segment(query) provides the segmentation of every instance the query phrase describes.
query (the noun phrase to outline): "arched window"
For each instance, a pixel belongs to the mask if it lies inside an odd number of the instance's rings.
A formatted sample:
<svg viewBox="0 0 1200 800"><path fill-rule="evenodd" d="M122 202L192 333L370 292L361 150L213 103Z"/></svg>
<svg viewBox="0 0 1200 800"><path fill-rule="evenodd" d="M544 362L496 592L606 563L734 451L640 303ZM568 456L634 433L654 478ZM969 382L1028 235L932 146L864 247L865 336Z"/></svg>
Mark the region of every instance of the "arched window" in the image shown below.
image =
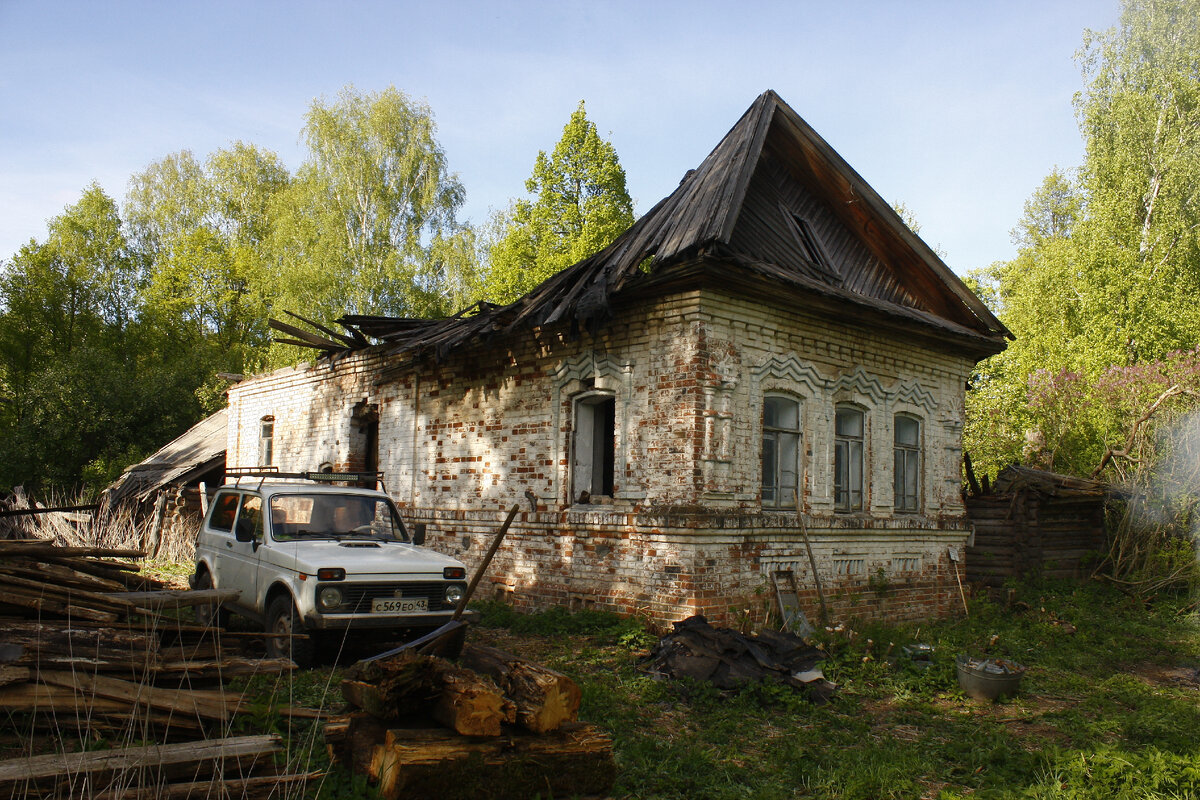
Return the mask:
<svg viewBox="0 0 1200 800"><path fill-rule="evenodd" d="M921 421L916 417L900 414L894 417L894 510L901 512L916 512L920 510L921 472Z"/></svg>
<svg viewBox="0 0 1200 800"><path fill-rule="evenodd" d="M791 398L776 396L766 396L763 402L762 475L762 504L764 508L797 508L799 492L799 456L800 426L799 403Z"/></svg>
<svg viewBox="0 0 1200 800"><path fill-rule="evenodd" d="M842 512L859 511L863 510L865 417L861 410L848 406L840 406L836 409L835 422L834 482L835 496L835 510Z"/></svg>

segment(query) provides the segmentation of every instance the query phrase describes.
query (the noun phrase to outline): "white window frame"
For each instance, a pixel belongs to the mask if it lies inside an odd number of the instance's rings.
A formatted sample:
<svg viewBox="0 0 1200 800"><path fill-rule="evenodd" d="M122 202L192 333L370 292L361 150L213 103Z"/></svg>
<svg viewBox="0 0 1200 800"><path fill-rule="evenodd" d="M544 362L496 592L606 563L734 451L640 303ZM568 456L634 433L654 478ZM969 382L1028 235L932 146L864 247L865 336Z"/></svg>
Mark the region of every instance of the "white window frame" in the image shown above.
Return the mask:
<svg viewBox="0 0 1200 800"><path fill-rule="evenodd" d="M921 509L922 491L923 450L922 439L924 425L920 417L907 413L897 413L893 420L893 475L894 511L901 513L919 513ZM914 423L916 427L915 442L900 442L900 420ZM907 491L909 482L911 477L911 491Z"/></svg>
<svg viewBox="0 0 1200 800"><path fill-rule="evenodd" d="M867 412L858 406L843 404L835 407L834 442L834 501L835 511L843 513L862 512L865 507L866 486ZM858 435L842 434L841 429L842 414L856 414L860 422Z"/></svg>
<svg viewBox="0 0 1200 800"><path fill-rule="evenodd" d="M274 462L274 427L275 419L273 415L264 416L260 421L259 452L259 466L271 466Z"/></svg>
<svg viewBox="0 0 1200 800"><path fill-rule="evenodd" d="M761 496L763 509L798 509L801 495L801 445L802 439L800 402L794 397L781 394L768 394L763 397L761 467ZM786 423L768 424L768 406L775 403L786 404L793 413L794 421L790 426Z"/></svg>

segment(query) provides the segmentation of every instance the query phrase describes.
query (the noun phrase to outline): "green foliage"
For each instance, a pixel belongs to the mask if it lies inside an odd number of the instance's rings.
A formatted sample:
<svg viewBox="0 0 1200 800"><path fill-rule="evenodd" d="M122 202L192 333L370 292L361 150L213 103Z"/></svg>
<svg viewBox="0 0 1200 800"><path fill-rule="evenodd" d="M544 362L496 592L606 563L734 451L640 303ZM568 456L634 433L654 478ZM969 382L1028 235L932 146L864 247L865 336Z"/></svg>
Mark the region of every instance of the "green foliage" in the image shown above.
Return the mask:
<svg viewBox="0 0 1200 800"><path fill-rule="evenodd" d="M632 202L627 192L625 174L612 144L600 137L594 123L588 120L582 100L550 156L540 150L526 188L533 200L517 200L493 222L494 240L489 247L489 264L484 293L493 302L510 302L557 272L603 249L633 223Z"/></svg>
<svg viewBox="0 0 1200 800"><path fill-rule="evenodd" d="M289 309L327 323L348 312L436 316L471 304L480 294L474 231L454 221L464 188L447 169L429 107L394 89L363 95L347 87L333 104L315 100L305 122L308 157L294 177L273 153L239 141L200 160L187 150L168 155L132 177L122 220L114 202L94 185L50 224L45 242L32 240L0 268L0 489L21 483L31 488L103 487L127 467L224 404L225 383L216 373L245 373L295 362L311 353L273 343L267 320Z"/></svg>
<svg viewBox="0 0 1200 800"><path fill-rule="evenodd" d="M94 185L50 223L46 242L32 241L0 269L0 423L0 488L23 484L32 489L104 484L129 464L169 440L198 416L193 390L197 376L191 363L171 361L172 344L163 341L153 322L143 313L138 292L140 259L126 238L115 203Z"/></svg>
<svg viewBox="0 0 1200 800"><path fill-rule="evenodd" d="M517 611L510 605L498 601L474 602L471 607L481 612L481 626L496 628L503 627L517 632L547 636L562 635L592 635L619 642L626 647L643 646L646 642L646 633L643 623L635 617L623 617L612 612L587 609L573 612L557 605L541 612L530 614Z"/></svg>
<svg viewBox="0 0 1200 800"><path fill-rule="evenodd" d="M347 86L332 104L318 98L307 113L304 135L309 154L291 185L273 202L275 221L271 238L272 258L277 275L276 304L282 308L305 309L306 315L328 323L345 313L436 316L456 310L450 304L469 295L475 279L473 234L454 220L466 194L456 175L449 173L430 107L391 87L379 93L362 94Z"/></svg>
<svg viewBox="0 0 1200 800"><path fill-rule="evenodd" d="M968 401L967 448L982 471L993 471L1016 459L1045 467L1086 474L1097 467L1107 447L1117 447L1146 408L1122 402L1119 414L1106 401L1104 381L1109 370L1172 362L1175 352L1192 349L1200 338L1200 315L1195 314L1200 291L1200 109L1200 3L1196 0L1127 0L1119 26L1106 32L1087 32L1079 58L1086 86L1075 102L1086 145L1086 160L1076 175L1054 169L1030 199L1012 235L1020 249L1016 260L989 268L981 284L993 290L991 302L1017 338L1006 351L980 365Z"/></svg>

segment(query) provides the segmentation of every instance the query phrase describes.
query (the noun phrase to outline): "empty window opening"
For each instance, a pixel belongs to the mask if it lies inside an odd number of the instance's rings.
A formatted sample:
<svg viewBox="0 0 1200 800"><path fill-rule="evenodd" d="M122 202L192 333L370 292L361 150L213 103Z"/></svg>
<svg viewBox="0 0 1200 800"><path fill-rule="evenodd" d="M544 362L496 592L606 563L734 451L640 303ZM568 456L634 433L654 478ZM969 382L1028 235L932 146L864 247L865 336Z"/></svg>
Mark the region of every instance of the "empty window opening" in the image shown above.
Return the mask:
<svg viewBox="0 0 1200 800"><path fill-rule="evenodd" d="M819 270L837 281L841 281L841 274L826 250L819 236L811 224L806 219L784 208L785 218L791 222L791 229L797 243L809 262L819 268Z"/></svg>
<svg viewBox="0 0 1200 800"><path fill-rule="evenodd" d="M351 422L356 434L351 454L351 468L368 472L376 472L379 468L379 406L364 400L357 403L352 410Z"/></svg>
<svg viewBox="0 0 1200 800"><path fill-rule="evenodd" d="M904 415L897 415L894 419L894 507L896 511L907 512L917 512L920 507L920 499L921 425L918 419Z"/></svg>
<svg viewBox="0 0 1200 800"><path fill-rule="evenodd" d="M573 502L588 502L592 497L613 495L614 486L615 422L615 400L612 396L590 395L578 399L575 404L575 419L572 494Z"/></svg>
<svg viewBox="0 0 1200 800"><path fill-rule="evenodd" d="M858 409L847 407L841 407L836 410L835 431L835 507L837 511L846 512L862 511L863 507L864 465L864 413Z"/></svg>
<svg viewBox="0 0 1200 800"><path fill-rule="evenodd" d="M764 508L786 508L793 509L797 507L799 483L800 419L798 402L787 397L766 396L763 405L762 476L762 503Z"/></svg>

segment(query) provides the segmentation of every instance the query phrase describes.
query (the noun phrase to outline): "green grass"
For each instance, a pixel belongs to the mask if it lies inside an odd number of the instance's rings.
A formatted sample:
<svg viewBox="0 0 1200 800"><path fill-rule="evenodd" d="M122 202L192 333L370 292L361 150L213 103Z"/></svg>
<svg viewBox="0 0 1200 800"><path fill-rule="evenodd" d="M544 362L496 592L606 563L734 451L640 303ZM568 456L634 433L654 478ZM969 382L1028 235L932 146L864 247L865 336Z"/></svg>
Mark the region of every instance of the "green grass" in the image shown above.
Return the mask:
<svg viewBox="0 0 1200 800"><path fill-rule="evenodd" d="M1017 586L1012 607L974 600L969 617L902 627L850 622L844 629L819 635L830 656L823 667L840 688L830 705L816 707L785 686L759 685L724 694L705 684L657 681L639 670L639 656L656 640L636 621L597 611L520 614L501 604L481 604L482 624L468 636L524 654L575 678L583 691L581 718L600 725L612 735L620 775L611 795L624 798L763 798L1033 798L1048 800L1200 797L1200 687L1171 679L1171 670L1200 668L1200 624L1195 613L1176 614L1187 601L1167 599L1149 608L1097 583ZM328 767L317 723L281 718L271 707L291 704L339 708L337 667L247 682L245 688L263 701L250 710L245 724L254 730L279 730L313 770ZM1020 695L994 705L964 698L955 681L954 656L985 651L1027 665ZM371 797L363 780L335 769L321 789L324 797ZM897 657L903 644L930 643L935 649L928 670Z"/></svg>

